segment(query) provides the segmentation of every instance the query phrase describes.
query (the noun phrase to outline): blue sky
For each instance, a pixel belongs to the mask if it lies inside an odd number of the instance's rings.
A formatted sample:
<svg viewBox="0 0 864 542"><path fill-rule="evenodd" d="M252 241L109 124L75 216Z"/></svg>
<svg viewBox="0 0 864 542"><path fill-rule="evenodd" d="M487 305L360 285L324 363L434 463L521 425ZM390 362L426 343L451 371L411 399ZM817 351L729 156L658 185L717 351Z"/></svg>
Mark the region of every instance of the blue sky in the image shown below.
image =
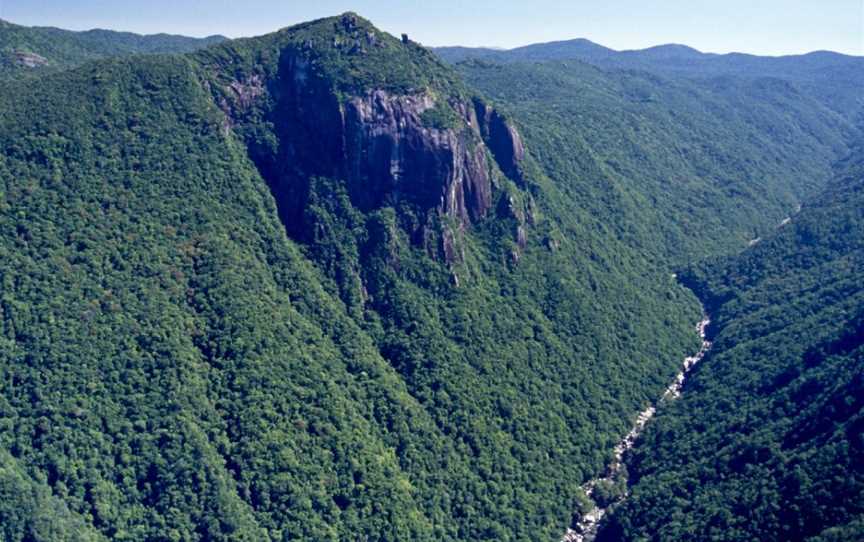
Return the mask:
<svg viewBox="0 0 864 542"><path fill-rule="evenodd" d="M302 21L354 10L395 35L405 31L415 40L428 45L455 45L512 47L529 43L583 37L617 49L640 48L663 43L683 43L711 53L737 51L759 54L784 54L826 49L864 56L864 0L465 0L150 0L0 0L0 17L24 25L47 25L79 30L100 27L144 33L166 32L200 36L219 33L232 37L258 35Z"/></svg>

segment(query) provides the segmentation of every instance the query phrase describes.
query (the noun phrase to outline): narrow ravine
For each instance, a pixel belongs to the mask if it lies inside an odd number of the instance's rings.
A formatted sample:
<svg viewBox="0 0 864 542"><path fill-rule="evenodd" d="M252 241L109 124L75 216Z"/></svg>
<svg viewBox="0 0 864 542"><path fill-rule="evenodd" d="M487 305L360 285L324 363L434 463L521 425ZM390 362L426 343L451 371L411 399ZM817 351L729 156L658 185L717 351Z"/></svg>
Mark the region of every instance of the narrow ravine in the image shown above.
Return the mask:
<svg viewBox="0 0 864 542"><path fill-rule="evenodd" d="M684 384L688 375L695 365L701 361L711 346L711 342L706 339L706 332L710 319L707 313L697 326L697 330L702 340L701 348L696 354L685 358L681 370L657 402L648 407L638 415L632 428L614 448L613 458L603 475L590 481L582 486L582 490L593 499L596 488L602 484L615 485L626 484L626 473L623 467L623 459L626 452L631 449L649 421L654 416L657 407L665 401L674 399L680 396ZM596 536L599 524L609 508L623 501L630 494L628 490L614 502L595 506L581 517L579 521L566 531L561 542L592 542Z"/></svg>

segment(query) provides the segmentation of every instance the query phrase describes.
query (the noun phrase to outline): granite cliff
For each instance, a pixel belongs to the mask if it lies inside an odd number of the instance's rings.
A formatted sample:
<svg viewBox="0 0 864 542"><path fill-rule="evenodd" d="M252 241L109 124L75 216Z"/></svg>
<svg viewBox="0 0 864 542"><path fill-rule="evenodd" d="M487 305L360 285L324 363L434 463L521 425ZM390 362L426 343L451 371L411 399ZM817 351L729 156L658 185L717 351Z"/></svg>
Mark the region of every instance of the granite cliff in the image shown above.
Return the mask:
<svg viewBox="0 0 864 542"><path fill-rule="evenodd" d="M418 45L385 35L350 13L336 20L319 21L310 26L278 34L268 51L256 51L254 64L239 66L235 63L215 65L213 90L216 101L226 115L225 130L236 134L247 147L249 156L273 191L283 221L290 236L303 243L313 234L304 218L313 178L335 179L342 183L354 207L364 213L386 206L409 209L412 223L402 222L410 237L419 244L429 239L431 230L444 221L463 232L488 215L504 175L519 182L525 151L518 131L494 108L451 81L417 78L396 85L386 77L364 82L363 64L379 64L381 55L408 52L430 64L429 69L444 69L436 59ZM447 245L452 233L439 232L442 256L449 262L455 253ZM333 77L343 61L347 67Z"/></svg>

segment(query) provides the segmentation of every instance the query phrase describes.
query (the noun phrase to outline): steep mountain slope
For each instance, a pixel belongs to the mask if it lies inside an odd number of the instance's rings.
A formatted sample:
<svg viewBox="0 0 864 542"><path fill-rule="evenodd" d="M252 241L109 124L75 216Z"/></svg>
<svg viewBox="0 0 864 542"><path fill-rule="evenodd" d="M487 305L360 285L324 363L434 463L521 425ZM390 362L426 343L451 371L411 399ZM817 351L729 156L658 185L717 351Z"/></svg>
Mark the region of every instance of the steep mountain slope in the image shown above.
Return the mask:
<svg viewBox="0 0 864 542"><path fill-rule="evenodd" d="M827 168L856 131L847 120L787 83L719 81L703 86L669 82L642 74L613 76L584 65L511 66L465 65L459 69L499 103L494 105L422 46L381 33L361 17L349 13L186 54L113 58L45 72L39 81L0 81L0 492L0 532L8 540L553 540L561 535L581 500L578 486L600 472L635 414L664 390L683 356L699 348L692 326L701 316L696 298L670 276L671 265L704 254L735 251L824 184Z"/></svg>
<svg viewBox="0 0 864 542"><path fill-rule="evenodd" d="M4 495L0 520L8 540L100 540L221 540L346 539L491 540L555 538L571 519L578 485L601 468L634 412L665 387L682 355L698 343L690 328L699 311L692 297L595 214L562 195L525 150L513 123L463 86L457 75L416 44L399 42L352 14L293 27L265 37L226 43L196 54L107 60L44 76L37 86L7 80L0 90L0 454Z"/></svg>
<svg viewBox="0 0 864 542"><path fill-rule="evenodd" d="M864 264L864 150L860 147L838 167L838 176L825 193L807 205L775 234L735 258L691 269L686 278L711 307L716 323L714 345L682 399L661 412L631 460L632 495L614 514L600 540L860 540L864 534L864 285L861 274Z"/></svg>
<svg viewBox="0 0 864 542"><path fill-rule="evenodd" d="M83 32L76 32L48 27L24 27L0 20L0 78L20 77L74 67L90 60L123 55L150 53L171 53L190 52L226 40L221 36L212 36L200 39L164 34L144 36L131 33L97 29Z"/></svg>
<svg viewBox="0 0 864 542"><path fill-rule="evenodd" d="M661 256L682 264L701 256L739 250L747 241L769 231L801 201L824 186L830 176L830 165L847 151L846 141L858 132L853 123L788 82L771 79L746 80L727 78L699 82L663 78L642 72L604 71L577 61L497 64L478 61L456 65L467 81L512 114L546 174L574 198L615 227L619 236L654 257Z"/></svg>

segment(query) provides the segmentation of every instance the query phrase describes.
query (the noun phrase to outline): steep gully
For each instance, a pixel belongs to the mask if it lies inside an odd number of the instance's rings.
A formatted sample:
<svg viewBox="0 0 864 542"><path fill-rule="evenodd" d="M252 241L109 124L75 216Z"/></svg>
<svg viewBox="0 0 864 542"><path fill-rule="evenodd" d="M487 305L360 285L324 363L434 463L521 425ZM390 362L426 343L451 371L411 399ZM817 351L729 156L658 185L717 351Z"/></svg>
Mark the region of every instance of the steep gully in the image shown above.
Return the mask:
<svg viewBox="0 0 864 542"><path fill-rule="evenodd" d="M697 330L702 340L702 346L697 353L684 359L681 370L667 388L656 404L649 406L638 415L631 429L614 448L612 460L601 477L592 480L581 487L588 497L592 497L598 485L604 483L618 484L626 481L623 459L625 453L631 449L647 424L655 414L658 406L666 401L672 400L680 396L684 384L689 373L704 357L712 345L706 338L706 331L711 319L703 309L704 318L697 324ZM595 539L600 522L610 508L627 497L626 492L617 502L601 505L596 505L582 516L564 535L561 542L589 542Z"/></svg>

